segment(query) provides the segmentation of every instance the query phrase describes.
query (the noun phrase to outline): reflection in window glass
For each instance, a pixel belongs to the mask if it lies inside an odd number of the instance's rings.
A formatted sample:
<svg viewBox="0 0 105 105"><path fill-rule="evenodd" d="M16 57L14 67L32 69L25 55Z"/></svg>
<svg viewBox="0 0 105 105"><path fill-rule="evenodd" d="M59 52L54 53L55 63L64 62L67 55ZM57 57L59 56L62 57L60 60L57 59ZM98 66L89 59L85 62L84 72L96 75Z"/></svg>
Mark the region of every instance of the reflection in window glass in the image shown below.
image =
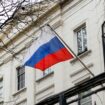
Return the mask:
<svg viewBox="0 0 105 105"><path fill-rule="evenodd" d="M77 36L77 48L78 52L77 50L78 54L79 55L84 52L87 51L87 37L86 28L87 27L83 26L82 27L75 31Z"/></svg>

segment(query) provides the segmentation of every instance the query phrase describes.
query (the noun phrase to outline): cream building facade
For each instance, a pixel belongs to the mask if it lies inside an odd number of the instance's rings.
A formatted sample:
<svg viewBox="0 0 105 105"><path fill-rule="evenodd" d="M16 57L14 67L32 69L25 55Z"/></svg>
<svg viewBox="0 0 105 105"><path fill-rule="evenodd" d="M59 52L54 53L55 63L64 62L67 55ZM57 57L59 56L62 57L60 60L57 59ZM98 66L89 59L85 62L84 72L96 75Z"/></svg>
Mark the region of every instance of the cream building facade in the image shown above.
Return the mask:
<svg viewBox="0 0 105 105"><path fill-rule="evenodd" d="M30 45L31 45L33 41L37 41L37 39L41 32L39 28L39 23L41 27L42 26L47 23L50 24L53 28L60 36L69 46L81 59L91 71L95 75L97 75L103 72L104 72L104 63L103 54L102 37L101 26L105 19L105 1L103 0L63 0L65 1L59 4L55 4L47 11L41 16L31 24L23 29L21 33L17 33L14 35L10 34L14 30L8 32L10 36L12 40L7 41L6 37L2 37L9 50L10 48L15 52L13 57L10 51L5 52L4 50L0 50L0 101L0 105L34 105L47 97L48 97L55 94L74 86L90 78L92 78L92 76L81 64L76 58L63 62L57 64L51 67L44 72L43 72L39 70L28 67L22 68L21 65L27 51L30 51ZM104 105L105 103L105 93L103 92L99 92L101 93L98 93L101 99L95 95L93 95L79 102L74 103L73 105Z"/></svg>

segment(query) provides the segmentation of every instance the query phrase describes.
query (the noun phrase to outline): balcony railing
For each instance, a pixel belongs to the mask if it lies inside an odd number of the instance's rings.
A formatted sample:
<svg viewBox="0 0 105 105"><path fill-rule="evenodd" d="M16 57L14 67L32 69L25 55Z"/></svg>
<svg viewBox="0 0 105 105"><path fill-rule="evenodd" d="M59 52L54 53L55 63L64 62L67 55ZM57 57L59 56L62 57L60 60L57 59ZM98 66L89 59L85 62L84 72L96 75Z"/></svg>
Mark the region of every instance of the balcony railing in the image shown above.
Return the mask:
<svg viewBox="0 0 105 105"><path fill-rule="evenodd" d="M78 85L71 88L65 91L62 91L62 92L49 97L36 104L37 105L53 105L57 103L59 103L59 105L68 105L77 101L83 98L85 98L91 95L96 94L101 91L105 90L105 88L103 84L104 82L105 84L105 73L103 73L99 75L94 77L94 78L91 79L82 83L83 84L78 84ZM68 99L76 95L78 95L78 93L84 92L96 87L99 86L101 87L97 89L93 91L92 91L89 93L81 97L76 98L68 102L67 103L67 99Z"/></svg>

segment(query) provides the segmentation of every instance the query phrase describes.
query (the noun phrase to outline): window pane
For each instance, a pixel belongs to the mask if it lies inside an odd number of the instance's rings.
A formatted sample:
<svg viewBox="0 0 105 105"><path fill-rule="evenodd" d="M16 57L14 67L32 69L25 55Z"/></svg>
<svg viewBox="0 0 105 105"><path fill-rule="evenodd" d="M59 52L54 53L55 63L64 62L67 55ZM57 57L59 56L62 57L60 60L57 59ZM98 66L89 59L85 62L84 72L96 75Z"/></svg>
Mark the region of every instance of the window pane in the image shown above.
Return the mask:
<svg viewBox="0 0 105 105"><path fill-rule="evenodd" d="M81 40L82 36L81 38L81 32L79 32L81 31L77 32L77 41L78 45L77 43L78 47L78 52L80 53L82 50L82 38Z"/></svg>
<svg viewBox="0 0 105 105"><path fill-rule="evenodd" d="M19 90L25 86L25 68L21 67L17 70L17 74L18 84L18 90Z"/></svg>
<svg viewBox="0 0 105 105"><path fill-rule="evenodd" d="M44 76L51 73L53 71L51 70L53 69L49 68L43 72L43 76Z"/></svg>
<svg viewBox="0 0 105 105"><path fill-rule="evenodd" d="M20 85L20 89L24 87L24 81L21 81L19 85Z"/></svg>
<svg viewBox="0 0 105 105"><path fill-rule="evenodd" d="M18 75L24 74L25 70L25 68L24 67L20 67L17 71Z"/></svg>
<svg viewBox="0 0 105 105"><path fill-rule="evenodd" d="M84 50L83 48L84 52L87 47L87 37L86 32L86 28L84 28L82 29L83 37L83 46Z"/></svg>
<svg viewBox="0 0 105 105"><path fill-rule="evenodd" d="M80 54L87 50L87 40L86 27L84 26L79 29L77 30L79 31L76 31L77 38L77 42L78 54Z"/></svg>

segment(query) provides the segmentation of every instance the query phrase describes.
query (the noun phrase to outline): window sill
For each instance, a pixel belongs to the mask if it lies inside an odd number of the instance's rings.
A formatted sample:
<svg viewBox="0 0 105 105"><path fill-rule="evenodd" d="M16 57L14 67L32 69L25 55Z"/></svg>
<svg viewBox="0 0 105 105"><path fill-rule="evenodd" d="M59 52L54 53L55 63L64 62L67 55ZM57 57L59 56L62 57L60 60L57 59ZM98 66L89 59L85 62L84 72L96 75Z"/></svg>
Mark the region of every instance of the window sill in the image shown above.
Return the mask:
<svg viewBox="0 0 105 105"><path fill-rule="evenodd" d="M20 105L22 102L26 102L27 100L27 98L22 98L16 102L16 105ZM22 103L22 105L23 105L23 104Z"/></svg>
<svg viewBox="0 0 105 105"><path fill-rule="evenodd" d="M52 73L47 74L44 76L36 80L36 82L38 82L42 81L42 80L47 78L51 76L53 73L54 75L54 71L50 72Z"/></svg>
<svg viewBox="0 0 105 105"><path fill-rule="evenodd" d="M88 55L93 51L89 50L87 51L86 51L77 57L82 58L83 58ZM74 63L79 60L77 58L73 58L70 62L70 63Z"/></svg>
<svg viewBox="0 0 105 105"><path fill-rule="evenodd" d="M13 96L15 96L21 93L21 92L25 92L27 88L25 87L21 89L14 93L13 92Z"/></svg>
<svg viewBox="0 0 105 105"><path fill-rule="evenodd" d="M42 93L52 88L54 88L54 84L52 84L48 86L43 89L40 90L35 93L37 95Z"/></svg>

